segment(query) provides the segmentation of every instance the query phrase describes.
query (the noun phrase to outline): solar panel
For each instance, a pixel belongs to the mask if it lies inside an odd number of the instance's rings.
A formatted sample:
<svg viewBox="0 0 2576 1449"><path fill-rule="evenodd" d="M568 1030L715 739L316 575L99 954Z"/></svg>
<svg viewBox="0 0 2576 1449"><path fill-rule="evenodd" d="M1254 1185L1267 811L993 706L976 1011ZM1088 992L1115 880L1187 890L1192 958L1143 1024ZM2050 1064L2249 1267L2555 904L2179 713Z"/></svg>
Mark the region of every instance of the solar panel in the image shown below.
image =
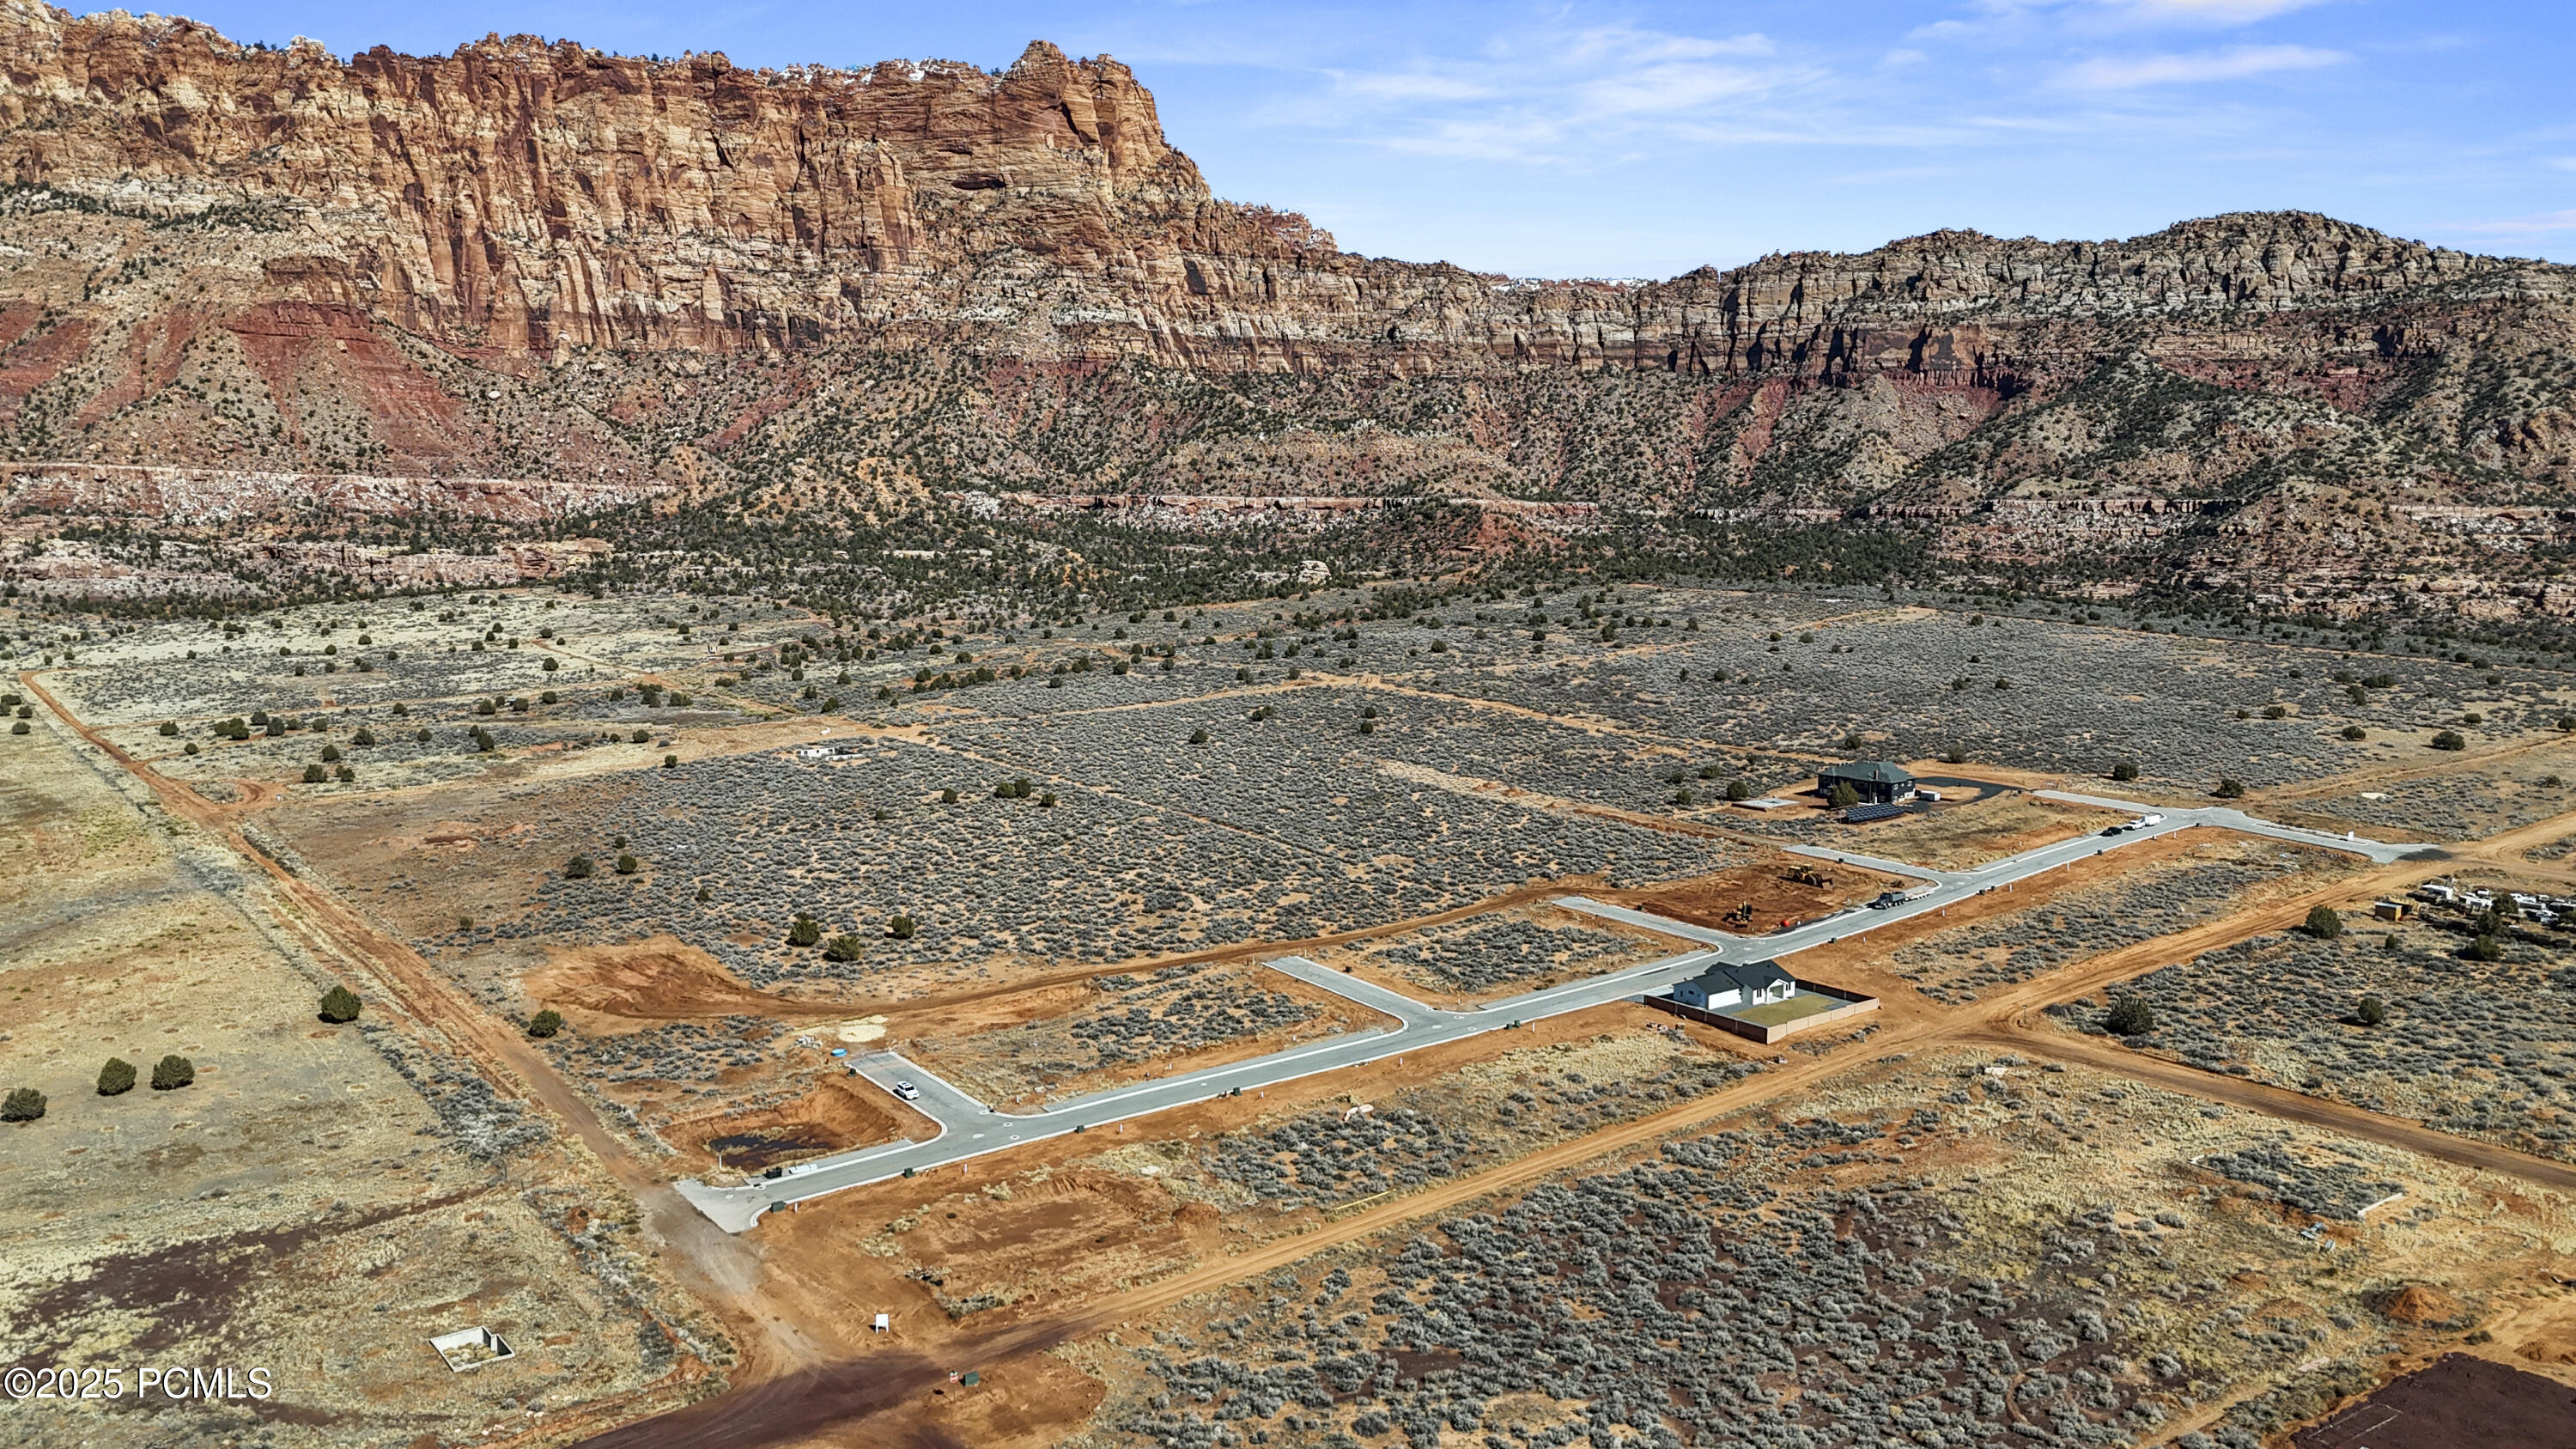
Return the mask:
<svg viewBox="0 0 2576 1449"><path fill-rule="evenodd" d="M1874 803L1849 807L1841 818L1847 823L1864 823L1894 818L1906 813L1903 807L1893 804L1880 804Z"/></svg>

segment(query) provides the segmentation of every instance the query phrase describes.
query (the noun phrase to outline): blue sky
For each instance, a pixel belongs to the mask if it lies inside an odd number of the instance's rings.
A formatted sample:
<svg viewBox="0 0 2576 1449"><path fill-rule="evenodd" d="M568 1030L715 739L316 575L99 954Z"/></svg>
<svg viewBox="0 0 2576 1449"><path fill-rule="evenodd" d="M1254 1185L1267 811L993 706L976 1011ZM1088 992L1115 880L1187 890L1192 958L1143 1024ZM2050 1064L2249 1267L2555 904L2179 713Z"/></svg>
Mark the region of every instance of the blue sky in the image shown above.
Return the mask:
<svg viewBox="0 0 2576 1449"><path fill-rule="evenodd" d="M1056 0L1056 4L679 4L666 0L427 0L326 4L218 0L182 9L242 41L310 35L342 55L377 44L436 53L491 31L540 33L633 54L720 50L745 65L938 57L1005 66L1032 37L1127 61L1157 96L1167 133L1225 197L1303 211L1351 250L1533 276L1661 276L1795 248L1856 249L1946 226L2051 238L2128 236L2215 211L2300 207L2463 249L2576 260L2576 116L2565 73L2576 56L2576 2L2551 0L1815 0L1692 4L1351 3L1347 0Z"/></svg>

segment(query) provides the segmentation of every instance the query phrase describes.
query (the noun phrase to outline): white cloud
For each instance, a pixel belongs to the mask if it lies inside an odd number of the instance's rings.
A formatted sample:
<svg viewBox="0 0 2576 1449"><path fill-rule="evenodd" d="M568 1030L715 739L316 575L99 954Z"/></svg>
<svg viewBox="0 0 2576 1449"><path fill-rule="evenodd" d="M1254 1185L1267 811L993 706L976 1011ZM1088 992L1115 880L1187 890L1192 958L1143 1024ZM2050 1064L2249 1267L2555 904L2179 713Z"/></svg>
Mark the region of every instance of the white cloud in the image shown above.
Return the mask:
<svg viewBox="0 0 2576 1449"><path fill-rule="evenodd" d="M1330 70L1328 90L1267 115L1271 122L1342 132L1387 150L1455 158L1547 163L1624 158L1676 142L1805 140L1846 129L1846 119L1793 101L1823 92L1834 77L1825 66L1783 56L1766 35L1700 36L1622 26L1545 27L1495 34L1469 54L1426 57L1400 70Z"/></svg>
<svg viewBox="0 0 2576 1449"><path fill-rule="evenodd" d="M2089 91L2124 90L2156 85L2203 83L2330 67L2351 59L2346 53L2295 45L2233 47L2227 50L2098 58L2075 65L2057 76L2060 88Z"/></svg>
<svg viewBox="0 0 2576 1449"><path fill-rule="evenodd" d="M1411 72L1345 74L1337 78L1341 91L1349 96L1387 102L1426 101L1465 101L1485 99L1495 94L1488 85L1456 76Z"/></svg>
<svg viewBox="0 0 2576 1449"><path fill-rule="evenodd" d="M2520 217L2480 222L2455 223L2445 229L2458 233L2474 235L2534 235L2576 233L2576 210L2559 210Z"/></svg>
<svg viewBox="0 0 2576 1449"><path fill-rule="evenodd" d="M2228 26L2246 24L2317 4L2321 0L2096 0L2115 9L2128 11L2142 19L2179 21Z"/></svg>
<svg viewBox="0 0 2576 1449"><path fill-rule="evenodd" d="M2322 0L1977 0L1977 11L2007 20L2054 12L2076 22L2183 25L2228 27L2245 25L2326 2Z"/></svg>

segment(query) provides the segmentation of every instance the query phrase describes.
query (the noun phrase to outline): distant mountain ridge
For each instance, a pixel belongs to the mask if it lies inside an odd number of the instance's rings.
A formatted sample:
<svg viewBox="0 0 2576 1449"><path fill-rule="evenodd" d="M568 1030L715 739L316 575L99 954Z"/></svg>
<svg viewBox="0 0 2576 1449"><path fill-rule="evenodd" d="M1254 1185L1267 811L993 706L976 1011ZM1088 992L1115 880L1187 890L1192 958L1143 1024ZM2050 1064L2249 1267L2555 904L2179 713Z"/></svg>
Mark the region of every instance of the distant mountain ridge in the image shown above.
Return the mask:
<svg viewBox="0 0 2576 1449"><path fill-rule="evenodd" d="M944 492L1525 498L1645 514L1922 520L1962 565L2080 547L2149 555L2233 589L2392 601L2456 573L2482 608L2556 608L2526 584L2553 571L2576 443L2569 267L2447 251L2305 212L2220 215L2123 241L2045 243L1942 230L1859 254L1791 253L1647 284L1530 281L1350 254L1300 216L1215 199L1128 68L1036 43L1001 73L951 61L749 71L711 54L661 62L497 36L440 57L241 47L190 21L0 2L0 460L582 481L582 507L665 488L692 500L750 487L773 499L883 511Z"/></svg>

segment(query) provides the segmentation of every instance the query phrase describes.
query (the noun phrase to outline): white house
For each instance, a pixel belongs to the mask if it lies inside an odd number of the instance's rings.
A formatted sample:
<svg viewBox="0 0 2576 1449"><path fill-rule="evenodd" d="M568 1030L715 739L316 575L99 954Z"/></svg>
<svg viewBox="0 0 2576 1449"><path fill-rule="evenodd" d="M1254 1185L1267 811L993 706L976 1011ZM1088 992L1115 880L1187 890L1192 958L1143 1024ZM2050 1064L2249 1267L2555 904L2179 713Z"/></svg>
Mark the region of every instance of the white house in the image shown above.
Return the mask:
<svg viewBox="0 0 2576 1449"><path fill-rule="evenodd" d="M1771 959L1740 966L1718 965L1673 987L1670 995L1679 1004L1701 1010L1724 1010L1786 1000L1797 993L1796 980Z"/></svg>

